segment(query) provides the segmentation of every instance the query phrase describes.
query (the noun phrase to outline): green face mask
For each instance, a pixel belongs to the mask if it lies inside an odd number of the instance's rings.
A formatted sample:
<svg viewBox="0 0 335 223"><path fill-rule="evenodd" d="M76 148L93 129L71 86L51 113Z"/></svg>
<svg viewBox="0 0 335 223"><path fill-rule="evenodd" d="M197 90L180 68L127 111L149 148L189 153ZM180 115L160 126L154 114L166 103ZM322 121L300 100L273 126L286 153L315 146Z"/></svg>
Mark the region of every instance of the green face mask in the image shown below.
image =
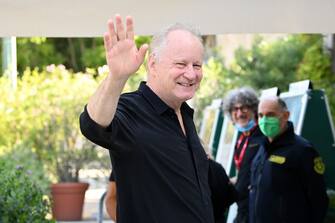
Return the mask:
<svg viewBox="0 0 335 223"><path fill-rule="evenodd" d="M260 129L264 135L268 137L273 138L277 135L279 134L280 130L280 123L279 118L275 117L268 117L264 116L260 119L259 120L259 125Z"/></svg>

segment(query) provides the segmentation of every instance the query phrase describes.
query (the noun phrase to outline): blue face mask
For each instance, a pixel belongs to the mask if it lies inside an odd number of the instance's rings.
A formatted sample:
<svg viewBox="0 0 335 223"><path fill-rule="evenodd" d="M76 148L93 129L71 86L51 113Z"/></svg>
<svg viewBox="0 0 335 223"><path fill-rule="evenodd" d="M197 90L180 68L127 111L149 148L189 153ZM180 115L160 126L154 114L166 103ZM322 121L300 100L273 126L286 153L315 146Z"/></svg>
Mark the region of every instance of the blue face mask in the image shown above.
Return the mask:
<svg viewBox="0 0 335 223"><path fill-rule="evenodd" d="M254 119L251 119L246 126L242 127L240 124L236 123L235 126L239 132L243 132L250 131L255 125L256 124Z"/></svg>

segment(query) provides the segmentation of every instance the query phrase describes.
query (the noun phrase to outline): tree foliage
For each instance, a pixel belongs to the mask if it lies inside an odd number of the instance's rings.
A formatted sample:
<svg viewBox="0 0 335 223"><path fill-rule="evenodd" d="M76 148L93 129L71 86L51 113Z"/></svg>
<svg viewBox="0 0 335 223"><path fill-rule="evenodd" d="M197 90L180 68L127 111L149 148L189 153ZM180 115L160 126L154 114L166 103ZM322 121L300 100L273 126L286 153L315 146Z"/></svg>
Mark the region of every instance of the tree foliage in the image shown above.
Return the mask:
<svg viewBox="0 0 335 223"><path fill-rule="evenodd" d="M331 69L331 58L328 52L323 49L323 40L322 35L314 34L301 34L299 35L291 35L273 42L269 43L260 37L256 37L251 49L239 48L235 53L235 62L229 70L231 76L235 76L239 86L248 85L253 87L258 90L274 87L278 87L283 92L287 90L290 83L306 79L311 80L315 88L324 89L329 97L330 105L332 109L333 120L335 116L335 100L332 96L335 92L335 75Z"/></svg>
<svg viewBox="0 0 335 223"><path fill-rule="evenodd" d="M105 59L105 53L103 41L103 38L56 38L34 37L28 38L17 38L17 68L20 76L23 75L23 71L27 68L41 68L51 64L62 64L75 72L84 72L88 68L96 69L106 64ZM145 43L149 43L151 39L151 36L135 36L135 42L138 47ZM0 43L0 53L2 48L2 43ZM2 61L0 61L0 68L2 64Z"/></svg>
<svg viewBox="0 0 335 223"><path fill-rule="evenodd" d="M64 63L66 58L63 57L61 51L58 51L55 44L47 38L37 37L30 38L17 38L17 68L20 76L26 68L44 67L50 64L60 64Z"/></svg>
<svg viewBox="0 0 335 223"><path fill-rule="evenodd" d="M308 48L305 53L301 63L297 70L297 79L308 79L312 81L314 88L319 89L324 89L326 94L329 101L330 107L332 114L334 122L335 120L335 74L332 70L331 57L330 53L325 50L323 46L323 42L320 37L315 43Z"/></svg>
<svg viewBox="0 0 335 223"><path fill-rule="evenodd" d="M97 86L98 82L92 75L81 73L71 73L62 66L56 67L52 65L45 70L26 70L23 75L18 81L18 85L16 91L12 91L9 86L8 80L4 77L0 78L0 110L1 134L0 139L1 151L8 153L18 147L22 147L35 153L38 160L42 162L46 170L55 178L59 181L78 181L79 170L85 167L91 162L97 162L99 155L98 150L81 135L79 128L78 117L89 97L93 92ZM109 162L100 161L108 168Z"/></svg>
<svg viewBox="0 0 335 223"><path fill-rule="evenodd" d="M286 89L290 83L297 80L296 71L308 47L315 41L315 36L310 36L290 35L285 38L280 39L272 43L268 43L260 36L256 37L250 50L239 48L235 54L235 62L232 66L231 70L232 74L237 76L241 84L249 85L257 89L266 89L275 86L279 87L282 91Z"/></svg>

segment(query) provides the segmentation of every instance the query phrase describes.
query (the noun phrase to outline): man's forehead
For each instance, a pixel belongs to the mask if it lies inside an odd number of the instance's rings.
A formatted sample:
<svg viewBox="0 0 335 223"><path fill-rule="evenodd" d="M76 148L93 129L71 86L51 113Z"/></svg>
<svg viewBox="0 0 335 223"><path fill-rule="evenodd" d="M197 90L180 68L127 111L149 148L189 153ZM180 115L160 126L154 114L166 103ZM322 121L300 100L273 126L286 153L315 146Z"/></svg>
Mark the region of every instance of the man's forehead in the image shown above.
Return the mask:
<svg viewBox="0 0 335 223"><path fill-rule="evenodd" d="M168 41L166 46L162 48L160 56L162 60L166 59L174 61L174 62L179 61L189 61L198 63L202 63L203 61L203 55L204 53L202 48L197 48L193 46L193 47L182 41L172 40L174 41L169 42Z"/></svg>
<svg viewBox="0 0 335 223"><path fill-rule="evenodd" d="M276 99L272 98L265 98L267 99L262 99L259 104L259 110L264 110L277 111L279 110L278 105L278 101Z"/></svg>

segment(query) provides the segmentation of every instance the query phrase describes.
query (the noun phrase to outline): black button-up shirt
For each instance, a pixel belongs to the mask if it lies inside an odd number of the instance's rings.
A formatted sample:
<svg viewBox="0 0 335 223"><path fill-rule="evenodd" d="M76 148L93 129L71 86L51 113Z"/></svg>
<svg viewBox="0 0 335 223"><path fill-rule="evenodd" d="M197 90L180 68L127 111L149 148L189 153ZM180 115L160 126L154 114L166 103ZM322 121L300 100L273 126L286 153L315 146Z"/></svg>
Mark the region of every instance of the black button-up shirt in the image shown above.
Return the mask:
<svg viewBox="0 0 335 223"><path fill-rule="evenodd" d="M113 121L107 128L103 128L92 120L85 109L80 118L80 125L82 133L93 142L111 151L117 187L117 200L118 204L117 215L118 223L149 223L153 222L164 223L183 223L190 222L213 223L213 213L208 182L208 160L199 140L193 121L193 111L186 103L182 104L181 109L186 135L184 135L174 110L167 106L143 81L138 90L134 92L121 95Z"/></svg>

